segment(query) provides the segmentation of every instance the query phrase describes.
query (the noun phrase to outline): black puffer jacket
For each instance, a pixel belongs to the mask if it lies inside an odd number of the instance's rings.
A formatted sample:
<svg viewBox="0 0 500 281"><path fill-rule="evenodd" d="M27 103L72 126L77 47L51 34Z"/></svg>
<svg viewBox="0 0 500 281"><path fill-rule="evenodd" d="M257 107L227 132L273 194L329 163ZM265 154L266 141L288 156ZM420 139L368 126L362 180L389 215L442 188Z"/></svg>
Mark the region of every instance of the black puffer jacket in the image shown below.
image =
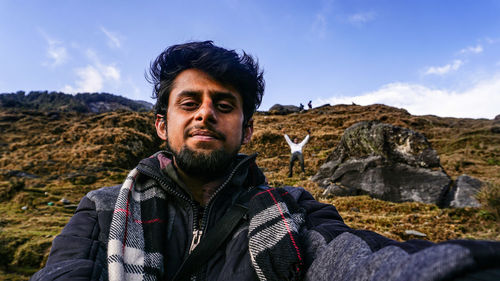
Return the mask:
<svg viewBox="0 0 500 281"><path fill-rule="evenodd" d="M305 257L306 280L448 280L481 270L498 277L498 268L500 264L500 243L483 241L452 241L436 244L427 241L415 240L401 243L368 231L353 230L345 225L334 206L317 202L308 192L301 188L285 188L305 214L305 222L300 230L300 248ZM164 280L170 280L188 255L193 237L193 229L197 227L207 233L240 195L250 187L265 184L265 177L255 164L253 156L240 156L226 184L220 189L203 210L178 183L166 153L157 153L152 157L142 160L137 168L140 174L135 185L148 186L168 182L169 196L166 212L166 234L163 253L165 260ZM45 268L35 274L31 280L107 280L107 245L110 226L120 185L89 192L82 200L76 212L59 236L54 239L50 255ZM248 240L248 221L243 220L226 243L212 256L207 264L201 266L196 276L198 280L259 280L251 262Z"/></svg>

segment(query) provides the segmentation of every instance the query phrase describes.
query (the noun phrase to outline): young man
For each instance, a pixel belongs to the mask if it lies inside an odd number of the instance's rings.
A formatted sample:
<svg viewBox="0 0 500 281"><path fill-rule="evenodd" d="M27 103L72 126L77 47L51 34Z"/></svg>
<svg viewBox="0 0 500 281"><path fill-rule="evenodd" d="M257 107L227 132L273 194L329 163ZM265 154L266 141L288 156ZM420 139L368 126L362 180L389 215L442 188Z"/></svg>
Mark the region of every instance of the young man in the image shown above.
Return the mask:
<svg viewBox="0 0 500 281"><path fill-rule="evenodd" d="M265 177L255 163L255 157L237 154L241 145L249 141L253 132L252 116L261 101L264 88L262 74L252 57L215 46L210 42L195 42L169 47L151 64L151 76L157 101L155 123L158 136L167 142L168 151L161 151L142 161L129 174L122 185L92 191L83 198L75 214L53 243L46 267L34 275L32 280L309 280L434 280L447 279L499 266L500 245L493 242L455 241L439 244L423 241L397 242L371 232L351 229L344 224L335 207L317 202L304 189L291 187L274 189L267 186Z"/></svg>
<svg viewBox="0 0 500 281"><path fill-rule="evenodd" d="M292 177L293 173L293 166L295 161L298 160L300 164L302 172L305 173L304 164L304 158L302 152L302 150L305 145L309 141L310 135L310 130L307 130L307 135L299 144L299 139L295 137L293 141L294 142L292 142L287 134L284 134L284 137L291 150L291 154L289 164L289 172L288 177Z"/></svg>

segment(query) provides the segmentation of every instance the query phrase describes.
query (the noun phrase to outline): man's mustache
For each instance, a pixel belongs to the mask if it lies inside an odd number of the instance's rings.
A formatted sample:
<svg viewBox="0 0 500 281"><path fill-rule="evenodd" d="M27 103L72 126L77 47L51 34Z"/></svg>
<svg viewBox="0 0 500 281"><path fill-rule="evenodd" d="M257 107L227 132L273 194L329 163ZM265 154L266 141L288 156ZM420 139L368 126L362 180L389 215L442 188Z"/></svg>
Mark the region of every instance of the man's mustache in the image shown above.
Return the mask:
<svg viewBox="0 0 500 281"><path fill-rule="evenodd" d="M186 138L190 137L194 135L205 135L210 136L223 141L226 139L225 135L219 132L214 128L210 125L201 126L197 125L199 126L188 127L184 132L184 138Z"/></svg>

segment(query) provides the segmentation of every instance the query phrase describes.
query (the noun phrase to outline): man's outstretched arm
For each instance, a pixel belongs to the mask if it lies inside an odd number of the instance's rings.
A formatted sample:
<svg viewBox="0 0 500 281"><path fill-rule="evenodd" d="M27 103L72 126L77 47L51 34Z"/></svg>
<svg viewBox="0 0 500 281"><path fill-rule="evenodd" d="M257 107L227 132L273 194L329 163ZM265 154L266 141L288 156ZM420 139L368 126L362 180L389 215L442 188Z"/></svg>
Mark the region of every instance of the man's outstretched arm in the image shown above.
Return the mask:
<svg viewBox="0 0 500 281"><path fill-rule="evenodd" d="M292 146L293 142L292 142L287 134L284 134L284 137L289 146Z"/></svg>
<svg viewBox="0 0 500 281"><path fill-rule="evenodd" d="M305 228L301 233L308 269L305 280L427 280L453 280L465 276L470 278L479 276L484 279L457 279L461 280L500 280L500 242L464 240L453 240L437 243L424 240L411 240L404 242L395 241L371 231L352 229L345 224L334 206L318 202L306 191L300 188L286 188L297 201L306 213Z"/></svg>

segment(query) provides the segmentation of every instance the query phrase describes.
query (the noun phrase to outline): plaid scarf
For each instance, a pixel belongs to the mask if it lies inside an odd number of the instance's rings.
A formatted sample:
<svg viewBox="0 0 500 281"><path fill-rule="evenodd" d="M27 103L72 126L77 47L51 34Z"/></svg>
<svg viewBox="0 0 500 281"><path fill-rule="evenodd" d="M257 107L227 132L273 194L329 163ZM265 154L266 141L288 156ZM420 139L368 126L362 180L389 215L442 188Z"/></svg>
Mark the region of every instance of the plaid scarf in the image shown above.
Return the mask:
<svg viewBox="0 0 500 281"><path fill-rule="evenodd" d="M161 251L164 247L161 237L166 237L164 223L166 219L164 216L166 207L165 191L155 185L142 187L134 183L139 173L136 168L130 172L122 186L116 202L109 234L107 261L108 265L108 277L110 281L127 280L158 280L164 273L164 258ZM260 280L298 280L302 275L303 259L298 242L298 231L304 220L304 216L291 196L284 189L268 189L255 195L249 203L249 249L253 266Z"/></svg>
<svg viewBox="0 0 500 281"><path fill-rule="evenodd" d="M260 280L300 280L303 275L304 260L299 243L298 233L301 226L304 222L304 214L290 194L286 190L279 188L268 189L255 195L250 202L249 207L250 222L248 235L249 239L249 249L253 266Z"/></svg>
<svg viewBox="0 0 500 281"><path fill-rule="evenodd" d="M162 276L164 270L163 261L164 257L161 253L163 239L158 238L167 236L164 235L165 229L163 226L165 218L155 216L160 216L166 212L155 212L155 210L159 210L162 205L165 205L165 193L162 189L155 186L141 190L135 184L135 180L139 173L137 169L133 169L128 175L120 190L116 203L110 229L108 244L108 255L107 259L108 267L108 277L110 281L133 280L157 280L157 276Z"/></svg>

